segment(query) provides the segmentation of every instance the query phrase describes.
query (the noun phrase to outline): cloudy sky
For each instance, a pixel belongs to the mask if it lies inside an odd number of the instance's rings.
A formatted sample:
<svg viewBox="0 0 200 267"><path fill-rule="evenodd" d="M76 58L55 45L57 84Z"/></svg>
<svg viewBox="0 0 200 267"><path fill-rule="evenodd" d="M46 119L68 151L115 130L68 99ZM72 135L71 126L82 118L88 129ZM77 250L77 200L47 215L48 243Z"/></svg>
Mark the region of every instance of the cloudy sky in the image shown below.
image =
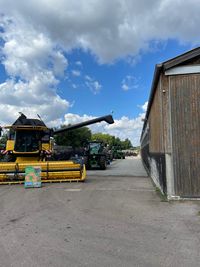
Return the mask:
<svg viewBox="0 0 200 267"><path fill-rule="evenodd" d="M200 1L196 0L185 1L180 0L65 0L0 0L0 125L11 123L17 118L19 110L29 116L35 117L38 113L49 126L58 126L62 124L74 123L111 113L116 121L113 125L99 124L93 125L92 130L108 133L117 136L122 139L129 138L134 145L138 145L142 124L142 119L145 113L155 64L176 56L199 45Z"/></svg>

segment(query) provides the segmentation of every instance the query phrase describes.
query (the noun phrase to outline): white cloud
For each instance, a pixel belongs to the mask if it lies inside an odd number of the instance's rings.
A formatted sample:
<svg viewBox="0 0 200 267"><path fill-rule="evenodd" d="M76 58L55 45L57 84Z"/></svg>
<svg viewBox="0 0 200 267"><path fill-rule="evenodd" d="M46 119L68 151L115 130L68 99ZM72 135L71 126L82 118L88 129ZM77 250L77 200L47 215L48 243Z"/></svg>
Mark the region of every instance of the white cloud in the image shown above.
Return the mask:
<svg viewBox="0 0 200 267"><path fill-rule="evenodd" d="M110 125L106 125L105 128L108 133L115 136L121 138L119 139L125 140L126 138L130 139L133 145L139 145L139 142L142 128L143 124L142 119L144 116L144 114L139 114L138 117L134 118L131 119L125 116L124 115L121 119L115 120L115 123Z"/></svg>
<svg viewBox="0 0 200 267"><path fill-rule="evenodd" d="M130 89L128 85L124 83L123 85L122 83L122 88L124 91L128 91Z"/></svg>
<svg viewBox="0 0 200 267"><path fill-rule="evenodd" d="M88 75L85 75L85 79L89 81L90 81L94 80Z"/></svg>
<svg viewBox="0 0 200 267"><path fill-rule="evenodd" d="M80 67L82 66L82 62L80 61L76 61L75 64Z"/></svg>
<svg viewBox="0 0 200 267"><path fill-rule="evenodd" d="M87 74L85 77L85 84L94 94L98 94L100 90L102 87L102 85L96 80L95 80L89 76Z"/></svg>
<svg viewBox="0 0 200 267"><path fill-rule="evenodd" d="M17 84L13 85L13 87L11 83L7 83L0 87L0 96L1 100L0 111L1 115L0 124L3 125L13 122L18 117L18 112L22 112L28 116L34 118L39 114L46 123L50 123L55 120L61 117L70 105L68 101L62 99L57 95L52 92L44 91L42 95L32 94L31 87L26 84ZM5 90L7 91L7 95L2 99ZM21 93L16 87L20 87Z"/></svg>
<svg viewBox="0 0 200 267"><path fill-rule="evenodd" d="M70 124L74 124L88 120L90 120L94 118L95 117L84 114L83 116L81 116L77 114L68 113L64 115L64 120L63 124L67 125Z"/></svg>
<svg viewBox="0 0 200 267"><path fill-rule="evenodd" d="M199 12L200 4L198 0L183 1L165 0L143 0L139 1L133 0L101 0L81 1L63 0L58 1L52 0L29 0L28 2L17 0L1 0L1 12L6 14L15 20L18 18L25 20L29 28L43 33L66 50L70 50L74 48L80 48L90 51L95 54L100 62L110 62L116 59L136 55L142 50L148 49L149 43L153 40L165 40L174 38L183 42L188 41L195 43L199 43L199 29L197 26L200 22ZM24 26L20 29L23 33Z"/></svg>
<svg viewBox="0 0 200 267"><path fill-rule="evenodd" d="M78 87L79 86L73 83L72 86L73 89L77 89Z"/></svg>
<svg viewBox="0 0 200 267"><path fill-rule="evenodd" d="M0 84L0 99L1 105L0 109L4 115L3 109L11 113L6 116L1 116L1 123L3 124L14 121L19 111L24 112L27 116L36 117L38 113L47 122L53 121L61 117L66 111L70 105L68 101L61 98L57 93L57 88L59 84L59 77L63 77L68 64L67 60L60 49L55 47L51 40L47 36L42 33L37 32L34 28L19 19L14 22L6 19L6 17L2 17L1 23L5 30L1 32L1 37L4 41L4 45L1 50L2 58L2 62L8 75L8 79L3 83Z"/></svg>
<svg viewBox="0 0 200 267"><path fill-rule="evenodd" d="M71 71L73 76L79 77L81 74L82 73L78 70L73 70Z"/></svg>
<svg viewBox="0 0 200 267"><path fill-rule="evenodd" d="M4 45L1 51L3 58L2 62L5 66L7 73L12 76L19 76L26 80L30 80L33 75L44 69L48 69L52 71L55 76L63 76L68 63L61 50L56 48L53 42L43 33L35 30L32 25L28 25L25 21L18 19L14 22L10 22L7 18L3 17L1 21L5 31L0 35L4 41Z"/></svg>
<svg viewBox="0 0 200 267"><path fill-rule="evenodd" d="M125 91L126 91L133 89L137 89L139 87L138 83L138 79L136 77L129 75L128 75L122 80L121 84L121 88Z"/></svg>
<svg viewBox="0 0 200 267"><path fill-rule="evenodd" d="M101 85L98 81L87 82L87 80L85 83L88 88L95 94L97 94L100 90L102 86Z"/></svg>
<svg viewBox="0 0 200 267"><path fill-rule="evenodd" d="M142 105L138 105L139 108L143 110L144 113L146 113L148 105L148 101L147 101Z"/></svg>
<svg viewBox="0 0 200 267"><path fill-rule="evenodd" d="M148 102L147 100L144 104L144 105L141 106L142 109L145 113L147 111L148 103Z"/></svg>

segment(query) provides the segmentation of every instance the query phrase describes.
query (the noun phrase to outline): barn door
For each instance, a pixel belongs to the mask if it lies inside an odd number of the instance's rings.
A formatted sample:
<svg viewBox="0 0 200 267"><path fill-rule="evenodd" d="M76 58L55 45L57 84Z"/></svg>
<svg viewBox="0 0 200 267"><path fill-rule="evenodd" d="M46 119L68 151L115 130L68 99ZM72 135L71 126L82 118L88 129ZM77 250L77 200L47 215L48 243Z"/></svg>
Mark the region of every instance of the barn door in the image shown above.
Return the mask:
<svg viewBox="0 0 200 267"><path fill-rule="evenodd" d="M170 89L171 111L172 142L173 154L174 174L175 194L184 197L200 197L200 75L198 74L188 75L170 76Z"/></svg>

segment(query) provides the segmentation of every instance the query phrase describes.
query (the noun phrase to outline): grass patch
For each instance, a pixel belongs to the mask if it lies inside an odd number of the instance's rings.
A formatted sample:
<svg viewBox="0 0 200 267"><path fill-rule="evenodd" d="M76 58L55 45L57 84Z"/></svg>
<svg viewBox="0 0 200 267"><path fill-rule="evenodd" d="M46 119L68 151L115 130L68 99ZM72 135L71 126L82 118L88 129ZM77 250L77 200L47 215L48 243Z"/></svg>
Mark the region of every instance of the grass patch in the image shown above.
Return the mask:
<svg viewBox="0 0 200 267"><path fill-rule="evenodd" d="M169 202L166 195L162 193L162 191L157 187L155 187L155 190L157 194L161 200L161 202Z"/></svg>
<svg viewBox="0 0 200 267"><path fill-rule="evenodd" d="M197 216L200 216L200 210L197 214Z"/></svg>

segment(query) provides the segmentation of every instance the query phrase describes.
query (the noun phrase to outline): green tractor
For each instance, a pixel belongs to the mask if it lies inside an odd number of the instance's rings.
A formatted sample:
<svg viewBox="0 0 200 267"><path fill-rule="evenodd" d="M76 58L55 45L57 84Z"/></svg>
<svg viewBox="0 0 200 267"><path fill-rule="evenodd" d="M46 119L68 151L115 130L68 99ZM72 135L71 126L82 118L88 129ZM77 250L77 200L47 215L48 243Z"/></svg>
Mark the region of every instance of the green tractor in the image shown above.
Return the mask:
<svg viewBox="0 0 200 267"><path fill-rule="evenodd" d="M125 154L121 149L120 147L115 147L115 145L112 149L113 153L113 159L125 159Z"/></svg>
<svg viewBox="0 0 200 267"><path fill-rule="evenodd" d="M100 168L101 170L105 170L108 164L110 163L109 160L107 148L104 143L105 142L99 141L90 141L85 145L84 160L86 167L86 169L96 168Z"/></svg>

